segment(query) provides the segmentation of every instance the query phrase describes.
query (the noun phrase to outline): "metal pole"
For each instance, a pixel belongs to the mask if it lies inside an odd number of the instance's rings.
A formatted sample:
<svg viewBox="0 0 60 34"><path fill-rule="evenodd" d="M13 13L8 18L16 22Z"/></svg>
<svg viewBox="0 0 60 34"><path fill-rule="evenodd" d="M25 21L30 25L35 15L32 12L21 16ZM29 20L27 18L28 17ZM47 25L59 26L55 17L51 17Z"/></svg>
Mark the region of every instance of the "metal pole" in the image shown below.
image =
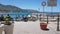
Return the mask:
<svg viewBox="0 0 60 34"><path fill-rule="evenodd" d="M41 16L39 15L38 14L38 18L41 22L41 18L40 20ZM40 8L37 9L40 11ZM39 14L40 14L40 13L39 12ZM39 19L39 17L40 17L40 18Z"/></svg>
<svg viewBox="0 0 60 34"><path fill-rule="evenodd" d="M43 7L43 22L44 20L44 5Z"/></svg>
<svg viewBox="0 0 60 34"><path fill-rule="evenodd" d="M41 20L41 13L40 15L40 22Z"/></svg>
<svg viewBox="0 0 60 34"><path fill-rule="evenodd" d="M58 14L57 25L57 31L59 31L59 14Z"/></svg>
<svg viewBox="0 0 60 34"><path fill-rule="evenodd" d="M53 7L51 7L51 15L53 11Z"/></svg>
<svg viewBox="0 0 60 34"><path fill-rule="evenodd" d="M47 16L47 25L48 23L48 14Z"/></svg>
<svg viewBox="0 0 60 34"><path fill-rule="evenodd" d="M51 6L51 14L52 18L54 18L53 15L53 6Z"/></svg>

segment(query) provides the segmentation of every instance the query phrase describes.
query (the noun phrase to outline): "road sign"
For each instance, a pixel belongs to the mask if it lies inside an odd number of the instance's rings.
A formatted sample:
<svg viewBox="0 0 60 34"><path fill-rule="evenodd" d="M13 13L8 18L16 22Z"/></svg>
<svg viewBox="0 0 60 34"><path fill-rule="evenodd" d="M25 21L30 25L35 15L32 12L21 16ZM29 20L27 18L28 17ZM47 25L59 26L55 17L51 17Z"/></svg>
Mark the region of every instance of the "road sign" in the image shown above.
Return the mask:
<svg viewBox="0 0 60 34"><path fill-rule="evenodd" d="M42 2L42 6L46 6L46 2Z"/></svg>
<svg viewBox="0 0 60 34"><path fill-rule="evenodd" d="M57 0L48 0L48 6L57 6Z"/></svg>
<svg viewBox="0 0 60 34"><path fill-rule="evenodd" d="M44 19L44 9L46 5L46 2L44 1L42 2L43 10L43 21Z"/></svg>

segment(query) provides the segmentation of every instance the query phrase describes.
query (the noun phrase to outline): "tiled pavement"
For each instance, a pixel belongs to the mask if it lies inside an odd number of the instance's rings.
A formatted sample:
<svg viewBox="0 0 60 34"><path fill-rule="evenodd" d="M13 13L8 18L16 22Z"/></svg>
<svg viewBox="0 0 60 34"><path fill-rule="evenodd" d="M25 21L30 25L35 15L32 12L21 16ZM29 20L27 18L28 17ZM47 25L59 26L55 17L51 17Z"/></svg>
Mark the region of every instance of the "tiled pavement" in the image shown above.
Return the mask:
<svg viewBox="0 0 60 34"><path fill-rule="evenodd" d="M60 34L60 31L56 31L56 26L53 26L56 24L48 24L48 28L49 30L48 31L44 30L42 30L40 29L40 25L39 21L31 22L33 21L24 22L20 21L22 22L15 22L14 26L14 30L13 34Z"/></svg>

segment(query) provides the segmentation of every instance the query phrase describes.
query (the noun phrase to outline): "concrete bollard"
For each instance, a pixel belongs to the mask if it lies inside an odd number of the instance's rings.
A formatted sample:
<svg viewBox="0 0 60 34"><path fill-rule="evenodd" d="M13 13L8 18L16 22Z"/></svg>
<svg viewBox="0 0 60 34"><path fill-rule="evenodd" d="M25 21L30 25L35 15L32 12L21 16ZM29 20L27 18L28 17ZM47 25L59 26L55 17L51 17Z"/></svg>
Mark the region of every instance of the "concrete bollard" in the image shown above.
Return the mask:
<svg viewBox="0 0 60 34"><path fill-rule="evenodd" d="M10 24L12 25L4 25L4 28L5 34L13 34L13 32L14 24Z"/></svg>

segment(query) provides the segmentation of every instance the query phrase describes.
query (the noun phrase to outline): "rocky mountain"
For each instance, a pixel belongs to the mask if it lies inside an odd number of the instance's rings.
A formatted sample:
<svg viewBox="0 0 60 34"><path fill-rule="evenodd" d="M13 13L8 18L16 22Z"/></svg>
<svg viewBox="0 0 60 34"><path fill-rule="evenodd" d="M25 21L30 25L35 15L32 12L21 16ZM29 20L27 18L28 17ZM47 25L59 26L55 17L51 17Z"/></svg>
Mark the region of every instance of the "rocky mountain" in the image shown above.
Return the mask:
<svg viewBox="0 0 60 34"><path fill-rule="evenodd" d="M0 12L39 12L36 10L32 10L26 9L22 9L18 7L10 5L6 5L0 4Z"/></svg>

